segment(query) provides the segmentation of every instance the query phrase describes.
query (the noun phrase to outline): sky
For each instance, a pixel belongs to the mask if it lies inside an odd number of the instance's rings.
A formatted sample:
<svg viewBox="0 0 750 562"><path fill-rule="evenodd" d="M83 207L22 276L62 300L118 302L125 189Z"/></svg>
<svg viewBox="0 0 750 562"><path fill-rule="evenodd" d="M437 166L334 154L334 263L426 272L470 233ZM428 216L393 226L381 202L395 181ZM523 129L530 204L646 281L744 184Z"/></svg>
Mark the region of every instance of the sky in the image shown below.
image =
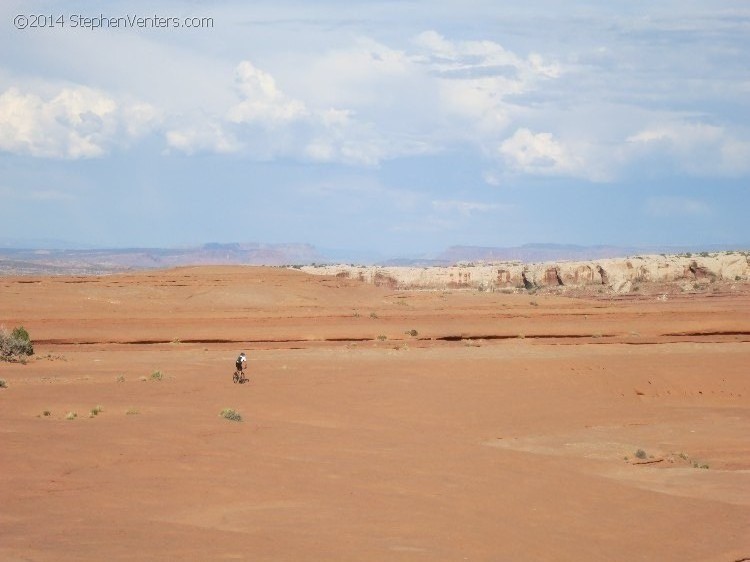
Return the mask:
<svg viewBox="0 0 750 562"><path fill-rule="evenodd" d="M320 248L391 257L429 256L453 245L509 247L530 243L636 246L694 246L720 244L747 247L750 200L750 4L740 0L590 1L434 1L282 0L247 2L218 0L77 2L4 0L0 12L0 245L76 245L92 247L186 247L212 242L308 243Z"/></svg>

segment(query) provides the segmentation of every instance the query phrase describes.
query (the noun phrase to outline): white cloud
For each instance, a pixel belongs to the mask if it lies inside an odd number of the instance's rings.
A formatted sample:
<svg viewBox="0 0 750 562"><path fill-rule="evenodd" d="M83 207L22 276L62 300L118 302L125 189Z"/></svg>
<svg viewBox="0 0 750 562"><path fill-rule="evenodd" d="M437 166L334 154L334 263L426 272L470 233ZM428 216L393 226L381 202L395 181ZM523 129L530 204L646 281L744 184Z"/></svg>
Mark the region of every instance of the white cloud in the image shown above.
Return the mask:
<svg viewBox="0 0 750 562"><path fill-rule="evenodd" d="M178 150L187 154L192 154L200 152L231 153L239 151L241 147L240 143L224 130L219 123L211 122L193 125L188 125L169 130L165 134L168 147Z"/></svg>
<svg viewBox="0 0 750 562"><path fill-rule="evenodd" d="M572 154L570 150L550 133L534 133L528 129L520 128L513 135L500 144L499 153L513 172L545 175L578 175L583 174L583 164L581 159Z"/></svg>
<svg viewBox="0 0 750 562"><path fill-rule="evenodd" d="M122 144L131 138L145 133L157 118L155 110L146 104L123 105L106 93L80 85L62 87L53 97L46 99L34 93L26 93L17 88L10 88L0 95L0 150L32 156L71 159L99 157L107 153L113 145Z"/></svg>
<svg viewBox="0 0 750 562"><path fill-rule="evenodd" d="M419 69L409 55L403 51L392 48L366 37L358 37L350 44L343 48L334 49L311 56L307 64L302 66L290 80L295 82L296 91L316 107L344 107L361 112L365 110L374 113L387 108L397 111L402 105L411 103L410 90L417 88L420 80Z"/></svg>
<svg viewBox="0 0 750 562"><path fill-rule="evenodd" d="M229 110L228 115L229 120L238 123L260 123L266 126L272 127L279 124L283 124L306 118L309 114L305 104L286 95L278 88L274 79L269 73L257 68L250 61L243 61L238 66L235 73L237 87L244 99Z"/></svg>
<svg viewBox="0 0 750 562"><path fill-rule="evenodd" d="M630 157L636 160L647 157L658 158L691 175L703 176L708 175L737 176L750 172L750 142L737 138L723 127L701 123L678 121L649 127L627 138L630 151Z"/></svg>
<svg viewBox="0 0 750 562"><path fill-rule="evenodd" d="M534 91L545 80L557 78L563 73L560 65L553 61L546 61L540 54L534 53L524 58L492 41L450 41L433 30L420 33L413 42L423 51L419 57L415 57L432 76L440 96L440 111L462 117L472 129L467 136L479 133L481 138L503 132L515 118L524 116L525 108L508 101L508 97Z"/></svg>

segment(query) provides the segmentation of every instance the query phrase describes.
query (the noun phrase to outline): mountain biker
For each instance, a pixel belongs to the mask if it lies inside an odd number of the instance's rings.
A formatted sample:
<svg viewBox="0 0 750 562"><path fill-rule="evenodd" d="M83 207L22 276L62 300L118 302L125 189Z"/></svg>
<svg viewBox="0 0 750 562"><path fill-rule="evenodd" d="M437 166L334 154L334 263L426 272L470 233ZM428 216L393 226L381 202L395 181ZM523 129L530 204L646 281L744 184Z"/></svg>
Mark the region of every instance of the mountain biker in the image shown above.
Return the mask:
<svg viewBox="0 0 750 562"><path fill-rule="evenodd" d="M245 369L246 365L246 356L244 352L243 352L237 357L236 362L236 370L240 372L241 372Z"/></svg>

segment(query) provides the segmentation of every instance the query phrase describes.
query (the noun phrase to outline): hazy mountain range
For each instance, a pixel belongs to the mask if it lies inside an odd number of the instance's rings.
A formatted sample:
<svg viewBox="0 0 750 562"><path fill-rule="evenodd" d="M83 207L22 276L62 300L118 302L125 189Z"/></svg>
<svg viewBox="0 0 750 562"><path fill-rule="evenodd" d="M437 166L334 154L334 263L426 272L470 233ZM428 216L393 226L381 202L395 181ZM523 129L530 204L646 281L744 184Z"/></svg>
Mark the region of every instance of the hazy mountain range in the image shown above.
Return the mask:
<svg viewBox="0 0 750 562"><path fill-rule="evenodd" d="M461 262L516 261L528 263L551 261L602 259L649 254L672 254L692 252L748 249L750 245L706 245L698 247L652 246L647 247L589 246L550 244L531 244L515 247L495 247L453 246L435 255L384 258L368 252L319 249L309 244L209 243L198 247L182 248L130 248L104 249L73 247L59 247L52 249L41 247L26 247L16 248L0 246L0 274L91 274L140 269L161 268L189 265L229 264L244 265L269 265L273 266L348 263L367 265L410 266L450 265ZM54 241L45 241L50 247L55 245Z"/></svg>

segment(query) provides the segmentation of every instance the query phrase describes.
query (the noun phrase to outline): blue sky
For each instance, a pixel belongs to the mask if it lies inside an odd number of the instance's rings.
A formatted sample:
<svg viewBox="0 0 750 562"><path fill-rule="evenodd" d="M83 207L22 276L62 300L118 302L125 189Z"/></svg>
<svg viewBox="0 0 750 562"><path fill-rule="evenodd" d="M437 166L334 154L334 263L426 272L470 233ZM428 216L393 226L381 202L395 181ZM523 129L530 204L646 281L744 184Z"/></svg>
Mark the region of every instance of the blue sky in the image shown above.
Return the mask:
<svg viewBox="0 0 750 562"><path fill-rule="evenodd" d="M211 242L309 243L316 246L389 256L429 255L452 245L509 246L538 242L590 245L747 245L750 202L750 5L740 1L516 2L259 1L114 2L3 2L0 14L0 245L36 240L58 240L98 247L185 246ZM73 28L79 17L212 18L214 24L203 29L122 27L105 29ZM17 16L51 15L56 27L17 28Z"/></svg>

